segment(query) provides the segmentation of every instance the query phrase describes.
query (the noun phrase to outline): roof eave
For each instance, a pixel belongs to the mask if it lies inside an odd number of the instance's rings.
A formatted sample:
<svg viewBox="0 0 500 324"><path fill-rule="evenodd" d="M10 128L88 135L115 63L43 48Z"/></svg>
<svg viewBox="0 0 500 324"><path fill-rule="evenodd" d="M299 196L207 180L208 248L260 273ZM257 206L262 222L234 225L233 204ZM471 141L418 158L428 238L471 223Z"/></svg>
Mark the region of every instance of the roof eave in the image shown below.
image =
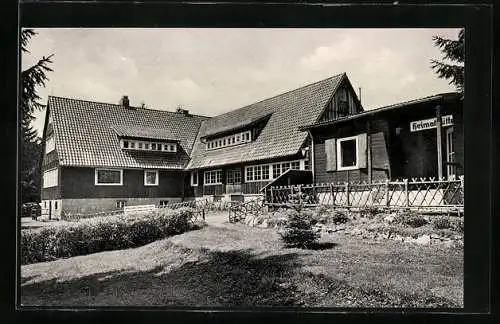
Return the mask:
<svg viewBox="0 0 500 324"><path fill-rule="evenodd" d="M244 129L252 126L271 117L272 113L272 112L265 115L250 121L247 123L239 125L219 131L213 133L209 133L204 135L199 138L201 139L206 139L215 137L233 132L237 130Z"/></svg>
<svg viewBox="0 0 500 324"><path fill-rule="evenodd" d="M299 131L306 131L312 129L336 124L347 121L364 118L365 117L370 117L376 114L419 104L428 103L432 102L437 101L447 102L452 100L457 99L460 94L455 92L440 94L426 98L417 99L410 101L404 102L397 104L378 108L362 112L358 114L353 115L338 119L307 125L299 126Z"/></svg>

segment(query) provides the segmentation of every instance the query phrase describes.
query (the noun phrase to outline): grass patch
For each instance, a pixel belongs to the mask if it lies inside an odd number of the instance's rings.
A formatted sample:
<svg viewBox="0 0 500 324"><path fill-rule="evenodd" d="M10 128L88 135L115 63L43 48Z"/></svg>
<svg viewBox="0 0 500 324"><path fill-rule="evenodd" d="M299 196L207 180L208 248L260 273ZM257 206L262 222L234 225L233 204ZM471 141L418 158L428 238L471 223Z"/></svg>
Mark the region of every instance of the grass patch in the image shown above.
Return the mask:
<svg viewBox="0 0 500 324"><path fill-rule="evenodd" d="M137 248L104 252L47 262L22 266L21 300L23 305L48 305L65 306L86 305L149 306L250 307L254 306L367 307L461 307L463 303L463 253L459 250L442 250L387 241L370 241L342 235L324 234L318 244L318 249L304 250L296 248L285 248L276 230L250 227L242 224L226 224L218 227L210 226L171 237Z"/></svg>
<svg viewBox="0 0 500 324"><path fill-rule="evenodd" d="M196 229L202 227L202 223L193 221L193 210L188 207L174 210L161 210L150 213L127 217L121 216L113 216L87 219L64 226L47 227L36 231L21 231L21 264L26 264L38 262L51 261L59 258L70 257L106 251L135 247L150 243L156 240L184 232L190 229Z"/></svg>

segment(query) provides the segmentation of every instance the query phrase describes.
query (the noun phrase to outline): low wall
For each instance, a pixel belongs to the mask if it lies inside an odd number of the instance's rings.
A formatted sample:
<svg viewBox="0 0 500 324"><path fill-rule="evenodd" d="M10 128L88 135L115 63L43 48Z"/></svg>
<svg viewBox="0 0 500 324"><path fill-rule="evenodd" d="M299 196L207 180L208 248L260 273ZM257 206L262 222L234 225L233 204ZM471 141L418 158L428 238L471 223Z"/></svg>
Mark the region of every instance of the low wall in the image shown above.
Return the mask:
<svg viewBox="0 0 500 324"><path fill-rule="evenodd" d="M160 201L181 202L183 199L176 197L165 197L161 198L110 198L66 199L62 199L60 203L61 207L62 216L64 219L64 214L70 213L81 214L89 214L107 211L113 211L118 210L117 205L117 201L126 201L126 206L145 205L152 204L159 205Z"/></svg>

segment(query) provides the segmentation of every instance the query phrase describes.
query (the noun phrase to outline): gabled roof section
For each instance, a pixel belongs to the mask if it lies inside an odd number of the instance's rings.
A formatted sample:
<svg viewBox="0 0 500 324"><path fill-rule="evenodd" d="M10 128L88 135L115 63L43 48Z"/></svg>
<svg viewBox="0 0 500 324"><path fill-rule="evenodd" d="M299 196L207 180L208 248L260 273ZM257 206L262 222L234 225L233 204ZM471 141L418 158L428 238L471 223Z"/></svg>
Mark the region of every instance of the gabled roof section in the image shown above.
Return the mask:
<svg viewBox="0 0 500 324"><path fill-rule="evenodd" d="M187 116L183 114L165 111L139 108L133 109L126 108L120 105L49 96L48 105L52 115L56 147L60 161L60 165L67 166L142 168L182 169L186 166L197 134L201 123L209 118L202 116ZM140 128L150 136L158 135L160 137L174 138L179 140L179 148L178 153L148 152L137 152L125 151L120 148L118 133L136 134Z"/></svg>
<svg viewBox="0 0 500 324"><path fill-rule="evenodd" d="M299 126L311 124L316 121L325 108L346 73L342 73L331 77L267 99L255 103L212 118L203 122L191 155L191 160L187 168L194 169L238 163L242 163L295 155L299 152L307 137L306 133L299 131ZM207 150L201 139L219 131L228 125L241 125L248 121L264 118L266 115L270 117L259 136L249 143L212 150Z"/></svg>
<svg viewBox="0 0 500 324"><path fill-rule="evenodd" d="M153 128L146 128L139 126L135 126L127 125L121 124L123 125L112 125L111 127L116 133L119 137L135 138L142 139L162 140L169 141L179 141L178 136L174 135L172 131L168 128L155 129Z"/></svg>
<svg viewBox="0 0 500 324"><path fill-rule="evenodd" d="M462 100L460 93L456 92L451 92L447 93L443 93L416 99L402 102L378 108L369 110L353 115L333 120L326 121L313 123L308 125L304 125L300 127L300 131L305 131L309 129L326 126L337 124L342 122L361 118L399 109L414 107L419 104L429 103L436 102L445 102L449 101Z"/></svg>

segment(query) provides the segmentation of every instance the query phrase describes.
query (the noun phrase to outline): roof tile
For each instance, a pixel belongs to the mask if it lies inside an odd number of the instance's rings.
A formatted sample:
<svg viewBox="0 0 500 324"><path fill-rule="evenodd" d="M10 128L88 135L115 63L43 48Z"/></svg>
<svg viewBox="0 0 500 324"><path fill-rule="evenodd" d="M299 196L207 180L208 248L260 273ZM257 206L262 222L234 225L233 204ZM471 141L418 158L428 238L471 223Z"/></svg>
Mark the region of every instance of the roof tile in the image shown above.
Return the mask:
<svg viewBox="0 0 500 324"><path fill-rule="evenodd" d="M194 169L274 158L295 155L300 149L307 137L307 133L299 131L300 126L313 123L324 110L329 100L336 90L345 74L343 73L276 96L206 120L202 124L191 155L191 160L188 165L187 169ZM217 130L223 129L229 125L239 125L246 121L262 118L268 114L272 114L269 120L257 139L249 143L213 150L206 150L206 146L199 139Z"/></svg>
<svg viewBox="0 0 500 324"><path fill-rule="evenodd" d="M48 107L53 119L55 142L61 166L119 167L128 168L167 168L180 169L186 166L201 123L209 118L202 116L186 116L179 113L141 108L131 109L119 105L49 96ZM179 140L179 148L177 153L157 152L137 152L125 151L120 148L116 129L128 134L137 133L139 129L153 139L167 138Z"/></svg>

